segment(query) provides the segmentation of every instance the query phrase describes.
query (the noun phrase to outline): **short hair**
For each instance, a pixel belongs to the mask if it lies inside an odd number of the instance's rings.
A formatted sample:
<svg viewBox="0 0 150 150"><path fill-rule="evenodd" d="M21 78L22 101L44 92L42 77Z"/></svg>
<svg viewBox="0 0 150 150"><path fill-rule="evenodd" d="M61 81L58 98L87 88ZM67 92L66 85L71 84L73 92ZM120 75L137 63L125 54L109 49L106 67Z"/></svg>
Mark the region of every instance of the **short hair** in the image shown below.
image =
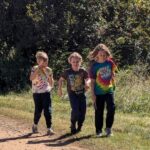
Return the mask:
<svg viewBox="0 0 150 150"><path fill-rule="evenodd" d="M48 61L48 57L47 53L46 53L43 51L38 51L35 56L36 56L36 59L45 59L43 60Z"/></svg>
<svg viewBox="0 0 150 150"><path fill-rule="evenodd" d="M70 63L72 58L78 58L80 62L84 61L82 60L82 56L77 52L74 52L71 54L70 55L68 58L68 62Z"/></svg>
<svg viewBox="0 0 150 150"><path fill-rule="evenodd" d="M95 60L95 59L97 56L99 51L105 51L108 57L112 57L112 56L108 47L104 44L99 44L93 49L94 50L90 52L88 56L89 59L91 60Z"/></svg>

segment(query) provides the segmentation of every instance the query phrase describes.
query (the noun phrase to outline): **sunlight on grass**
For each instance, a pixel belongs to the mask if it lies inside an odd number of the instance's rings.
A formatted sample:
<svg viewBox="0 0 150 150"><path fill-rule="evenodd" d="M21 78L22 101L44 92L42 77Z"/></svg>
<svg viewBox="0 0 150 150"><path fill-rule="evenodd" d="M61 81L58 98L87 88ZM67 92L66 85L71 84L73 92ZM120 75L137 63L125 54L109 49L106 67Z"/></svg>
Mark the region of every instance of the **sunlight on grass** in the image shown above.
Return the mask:
<svg viewBox="0 0 150 150"><path fill-rule="evenodd" d="M86 119L83 128L82 132L77 135L73 136L78 140L76 142L83 147L87 148L91 150L105 150L103 149L112 150L120 149L123 150L148 150L148 147L150 147L150 142L149 144L150 136L150 117L136 114L127 114L119 112L116 113L114 126L113 127L114 135L116 136L109 138L96 138L95 134L94 119L94 112L93 107L88 107L87 110ZM28 122L32 125L34 107L32 97L32 95L28 96L22 95L21 94L16 96L16 95L11 94L13 95L1 96L0 97L0 114L2 114L8 116L12 118L23 119L27 122ZM69 101L60 99L61 98L55 97L53 99L53 127L55 131L60 133L63 134L70 132L70 106ZM42 117L39 124L39 125L42 130L45 130L45 121L43 115Z"/></svg>
<svg viewBox="0 0 150 150"><path fill-rule="evenodd" d="M87 101L87 110L86 119L83 128L82 132L72 137L76 139L76 143L85 148L92 150L148 150L150 146L150 102L149 104L150 99L150 95L149 91L150 87L150 80L139 80L139 78L133 75L131 71L120 71L117 78L117 85L115 97L116 97L116 105L117 107L113 129L114 135L116 136L109 138L96 138L95 133L95 128L94 123L95 121L94 116L94 112L89 92L86 93L88 98ZM12 118L22 119L26 122L30 123L32 126L33 120L34 105L31 91L27 92L18 94L14 93L10 93L7 95L0 95L0 114L8 116ZM63 98L58 97L54 90L52 93L52 121L54 130L62 135L63 134L70 132L70 104L67 98L66 91L64 90L65 94ZM43 118L43 114L39 124L41 130L45 130L46 126L44 116ZM105 122L104 125L105 128Z"/></svg>

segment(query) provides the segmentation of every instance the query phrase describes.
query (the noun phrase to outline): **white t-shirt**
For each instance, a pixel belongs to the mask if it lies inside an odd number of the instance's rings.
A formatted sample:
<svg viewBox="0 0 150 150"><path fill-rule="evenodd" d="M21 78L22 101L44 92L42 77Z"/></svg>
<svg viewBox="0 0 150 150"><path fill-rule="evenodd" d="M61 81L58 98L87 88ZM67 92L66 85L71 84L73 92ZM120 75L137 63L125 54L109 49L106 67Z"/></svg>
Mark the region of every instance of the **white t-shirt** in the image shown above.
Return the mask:
<svg viewBox="0 0 150 150"><path fill-rule="evenodd" d="M45 72L40 69L39 68L38 73L34 80L32 80L32 92L35 93L41 93L50 92L52 88L49 83L48 81L48 77L52 75L52 69L48 67L47 66ZM34 72L38 67L39 66L34 66L31 71L31 74L34 73Z"/></svg>

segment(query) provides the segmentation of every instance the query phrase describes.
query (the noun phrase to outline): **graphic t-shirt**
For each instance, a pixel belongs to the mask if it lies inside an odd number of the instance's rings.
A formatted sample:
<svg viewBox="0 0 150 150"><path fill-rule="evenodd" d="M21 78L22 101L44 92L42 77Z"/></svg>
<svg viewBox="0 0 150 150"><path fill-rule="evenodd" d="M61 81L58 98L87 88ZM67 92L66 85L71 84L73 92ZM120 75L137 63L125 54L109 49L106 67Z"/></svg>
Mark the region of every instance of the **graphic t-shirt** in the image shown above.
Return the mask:
<svg viewBox="0 0 150 150"><path fill-rule="evenodd" d="M85 92L85 87L84 89L85 83L85 79L89 78L88 77L88 73L83 69L79 69L79 71L73 71L71 68L66 70L65 71L62 75L62 76L67 82L67 87L68 93L73 92L77 93L75 94L80 94Z"/></svg>
<svg viewBox="0 0 150 150"><path fill-rule="evenodd" d="M42 93L49 92L52 88L49 84L48 79L50 75L51 77L52 73L52 69L48 67L46 67L45 72L43 70L39 69L38 72L38 73L35 79L33 80L32 81L32 92L35 93ZM38 67L39 66L34 66L31 71L31 74L34 73L34 72Z"/></svg>
<svg viewBox="0 0 150 150"><path fill-rule="evenodd" d="M106 60L104 63L100 63L96 62L92 65L90 72L90 78L95 79L94 91L96 95L102 95L108 93L113 93L114 89L114 78L115 70L117 70L117 67L114 62L110 60Z"/></svg>

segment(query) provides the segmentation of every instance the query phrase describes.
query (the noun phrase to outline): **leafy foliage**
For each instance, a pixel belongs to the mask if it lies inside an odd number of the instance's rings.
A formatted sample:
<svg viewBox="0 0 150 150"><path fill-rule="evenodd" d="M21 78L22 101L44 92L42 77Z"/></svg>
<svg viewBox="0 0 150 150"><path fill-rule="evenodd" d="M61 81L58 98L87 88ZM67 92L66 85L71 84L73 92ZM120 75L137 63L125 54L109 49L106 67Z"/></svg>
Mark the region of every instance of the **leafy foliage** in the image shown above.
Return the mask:
<svg viewBox="0 0 150 150"><path fill-rule="evenodd" d="M47 52L49 56L50 67L53 69L55 78L57 78L62 71L62 69L67 67L67 56L73 51L79 51L86 59L87 54L94 46L100 42L104 43L110 47L117 61L120 66L126 66L135 64L139 60L144 62L150 64L150 50L149 52L150 41L149 33L150 27L150 5L148 0L140 1L142 0L123 0L125 1L118 0L102 1L98 0L92 1L94 0L85 1L87 0L74 0L70 1L66 0L61 1L59 0L39 0L37 1L33 0L29 1L23 0L3 0L0 4L0 54L1 58L0 63L0 91L19 90L26 87L29 83L28 79L31 66L35 64L35 58L34 56L37 50L43 50Z"/></svg>

